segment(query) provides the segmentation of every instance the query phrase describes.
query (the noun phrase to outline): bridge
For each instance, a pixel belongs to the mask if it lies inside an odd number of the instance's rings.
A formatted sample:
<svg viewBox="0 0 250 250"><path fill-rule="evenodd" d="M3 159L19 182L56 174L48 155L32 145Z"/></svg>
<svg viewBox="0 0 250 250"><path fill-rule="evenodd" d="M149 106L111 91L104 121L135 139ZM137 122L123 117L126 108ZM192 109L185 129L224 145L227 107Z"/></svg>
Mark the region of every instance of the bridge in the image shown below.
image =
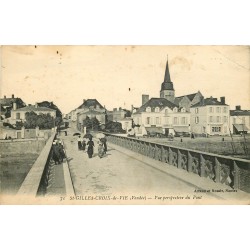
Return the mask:
<svg viewBox="0 0 250 250"><path fill-rule="evenodd" d="M124 137L110 134L106 134L108 141L108 150L106 156L100 159L97 154L97 139L94 139L95 146L93 158L89 159L87 153L77 148L77 137L72 135L77 131L69 127L67 137L64 133L58 136L63 142L67 157L62 164L55 165L51 157L51 149L55 134L50 137L40 155L26 177L16 196L21 201L25 203L48 204L171 204L250 204L250 161L241 159L212 154L149 142L134 138Z"/></svg>

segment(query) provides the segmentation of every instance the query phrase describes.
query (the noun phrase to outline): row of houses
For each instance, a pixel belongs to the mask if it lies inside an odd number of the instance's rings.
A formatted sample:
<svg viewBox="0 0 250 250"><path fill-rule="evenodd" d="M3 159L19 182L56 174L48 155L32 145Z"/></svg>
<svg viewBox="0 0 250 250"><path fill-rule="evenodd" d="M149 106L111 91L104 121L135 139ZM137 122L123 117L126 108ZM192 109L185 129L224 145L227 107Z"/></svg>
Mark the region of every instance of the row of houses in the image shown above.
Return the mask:
<svg viewBox="0 0 250 250"><path fill-rule="evenodd" d="M142 135L153 132L167 135L172 134L189 134L193 133L197 135L228 135L231 133L237 134L250 132L250 110L241 110L241 106L237 106L235 110L231 110L224 97L218 99L213 97L205 98L200 91L194 93L176 97L173 83L170 76L169 66L167 60L164 79L161 85L159 97L148 98L150 95L142 94L142 105L136 108L132 106L131 111L120 108L115 108L111 111L109 111L95 99L83 100L83 103L76 109L70 112L68 116L73 122L74 120L79 130L83 130L83 121L87 116L92 117L96 117L103 125L108 120L116 121L121 123L124 130L129 131L133 127L137 135Z"/></svg>
<svg viewBox="0 0 250 250"><path fill-rule="evenodd" d="M213 97L205 98L199 90L195 93L177 97L175 97L175 92L173 83L170 77L168 62L167 61L164 80L161 86L159 98L151 98L150 100L148 95L142 95L142 106L133 112L132 116L135 123L139 125L136 129L136 134L141 134L152 131L160 132L166 135L171 134L188 134L192 133L198 135L228 135L231 133L237 134L250 132L250 110L241 110L241 106L237 106L235 110L231 110L224 97L220 97L219 100Z"/></svg>

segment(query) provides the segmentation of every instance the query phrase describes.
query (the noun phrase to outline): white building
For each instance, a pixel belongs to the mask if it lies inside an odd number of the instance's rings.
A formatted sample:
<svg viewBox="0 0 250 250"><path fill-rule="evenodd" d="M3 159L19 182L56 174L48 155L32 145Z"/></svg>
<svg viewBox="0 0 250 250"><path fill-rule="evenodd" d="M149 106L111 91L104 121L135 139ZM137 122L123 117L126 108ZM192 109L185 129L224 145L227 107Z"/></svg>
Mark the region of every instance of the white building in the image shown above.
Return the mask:
<svg viewBox="0 0 250 250"><path fill-rule="evenodd" d="M18 121L25 121L25 114L28 112L33 112L37 114L37 115L46 114L50 114L52 118L53 116L55 119L56 115L56 110L45 107L39 107L37 103L34 105L29 105L25 107L17 109L15 103L13 103L13 110L11 110L11 118L10 116L9 121L11 124L15 124L17 120Z"/></svg>
<svg viewBox="0 0 250 250"><path fill-rule="evenodd" d="M215 98L211 97L204 99L190 108L191 114L191 120L190 124L191 128L191 132L198 135L206 134L211 135L229 135L230 131L229 130L229 106L225 102L225 97L221 97L220 102Z"/></svg>
<svg viewBox="0 0 250 250"><path fill-rule="evenodd" d="M157 133L161 133L167 135L171 134L175 135L177 133L189 133L190 115L189 111L188 113L185 108L180 108L176 105L168 100L164 98L151 98L149 101L143 100L147 102L139 108L133 115L133 118L135 125L140 125L136 132L140 135L142 132L142 128L145 128L149 133L153 132Z"/></svg>
<svg viewBox="0 0 250 250"><path fill-rule="evenodd" d="M250 133L250 110L241 110L241 106L236 106L236 109L234 110L230 110L230 127L231 133L237 134L246 133Z"/></svg>

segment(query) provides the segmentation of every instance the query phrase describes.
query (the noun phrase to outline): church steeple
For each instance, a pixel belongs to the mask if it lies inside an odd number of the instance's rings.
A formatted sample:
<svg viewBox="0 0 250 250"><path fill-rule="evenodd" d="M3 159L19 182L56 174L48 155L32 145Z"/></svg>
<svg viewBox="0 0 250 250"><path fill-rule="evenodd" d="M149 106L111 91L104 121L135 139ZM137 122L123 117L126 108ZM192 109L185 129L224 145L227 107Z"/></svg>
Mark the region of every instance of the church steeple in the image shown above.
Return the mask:
<svg viewBox="0 0 250 250"><path fill-rule="evenodd" d="M164 90L174 90L173 86L173 82L172 84L169 71L168 61L168 59L166 65L165 74L164 81L161 86L161 91Z"/></svg>
<svg viewBox="0 0 250 250"><path fill-rule="evenodd" d="M164 82L161 85L160 96L161 98L165 98L172 102L174 102L175 97L175 93L172 81L171 80L169 69L168 60L167 60L165 72Z"/></svg>
<svg viewBox="0 0 250 250"><path fill-rule="evenodd" d="M171 82L171 80L169 70L168 61L167 61L165 73L164 82Z"/></svg>

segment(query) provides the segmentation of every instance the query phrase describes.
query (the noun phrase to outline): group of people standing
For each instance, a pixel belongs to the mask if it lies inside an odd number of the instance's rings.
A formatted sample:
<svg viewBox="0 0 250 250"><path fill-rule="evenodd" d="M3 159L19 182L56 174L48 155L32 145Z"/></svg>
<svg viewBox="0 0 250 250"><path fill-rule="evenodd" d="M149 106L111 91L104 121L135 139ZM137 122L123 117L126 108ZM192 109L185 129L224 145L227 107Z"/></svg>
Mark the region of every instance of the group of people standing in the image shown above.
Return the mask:
<svg viewBox="0 0 250 250"><path fill-rule="evenodd" d="M93 157L94 149L94 145L95 147L92 137L89 137L87 143L84 137L83 140L79 134L78 140L77 138L78 144L78 150L82 150L87 152L89 158L91 158ZM104 138L99 139L98 144L98 154L100 158L107 152L107 140L104 136ZM87 146L87 151L86 149Z"/></svg>
<svg viewBox="0 0 250 250"><path fill-rule="evenodd" d="M52 146L52 159L54 160L55 164L56 165L62 163L64 158L66 158L64 147L61 140L54 140Z"/></svg>

